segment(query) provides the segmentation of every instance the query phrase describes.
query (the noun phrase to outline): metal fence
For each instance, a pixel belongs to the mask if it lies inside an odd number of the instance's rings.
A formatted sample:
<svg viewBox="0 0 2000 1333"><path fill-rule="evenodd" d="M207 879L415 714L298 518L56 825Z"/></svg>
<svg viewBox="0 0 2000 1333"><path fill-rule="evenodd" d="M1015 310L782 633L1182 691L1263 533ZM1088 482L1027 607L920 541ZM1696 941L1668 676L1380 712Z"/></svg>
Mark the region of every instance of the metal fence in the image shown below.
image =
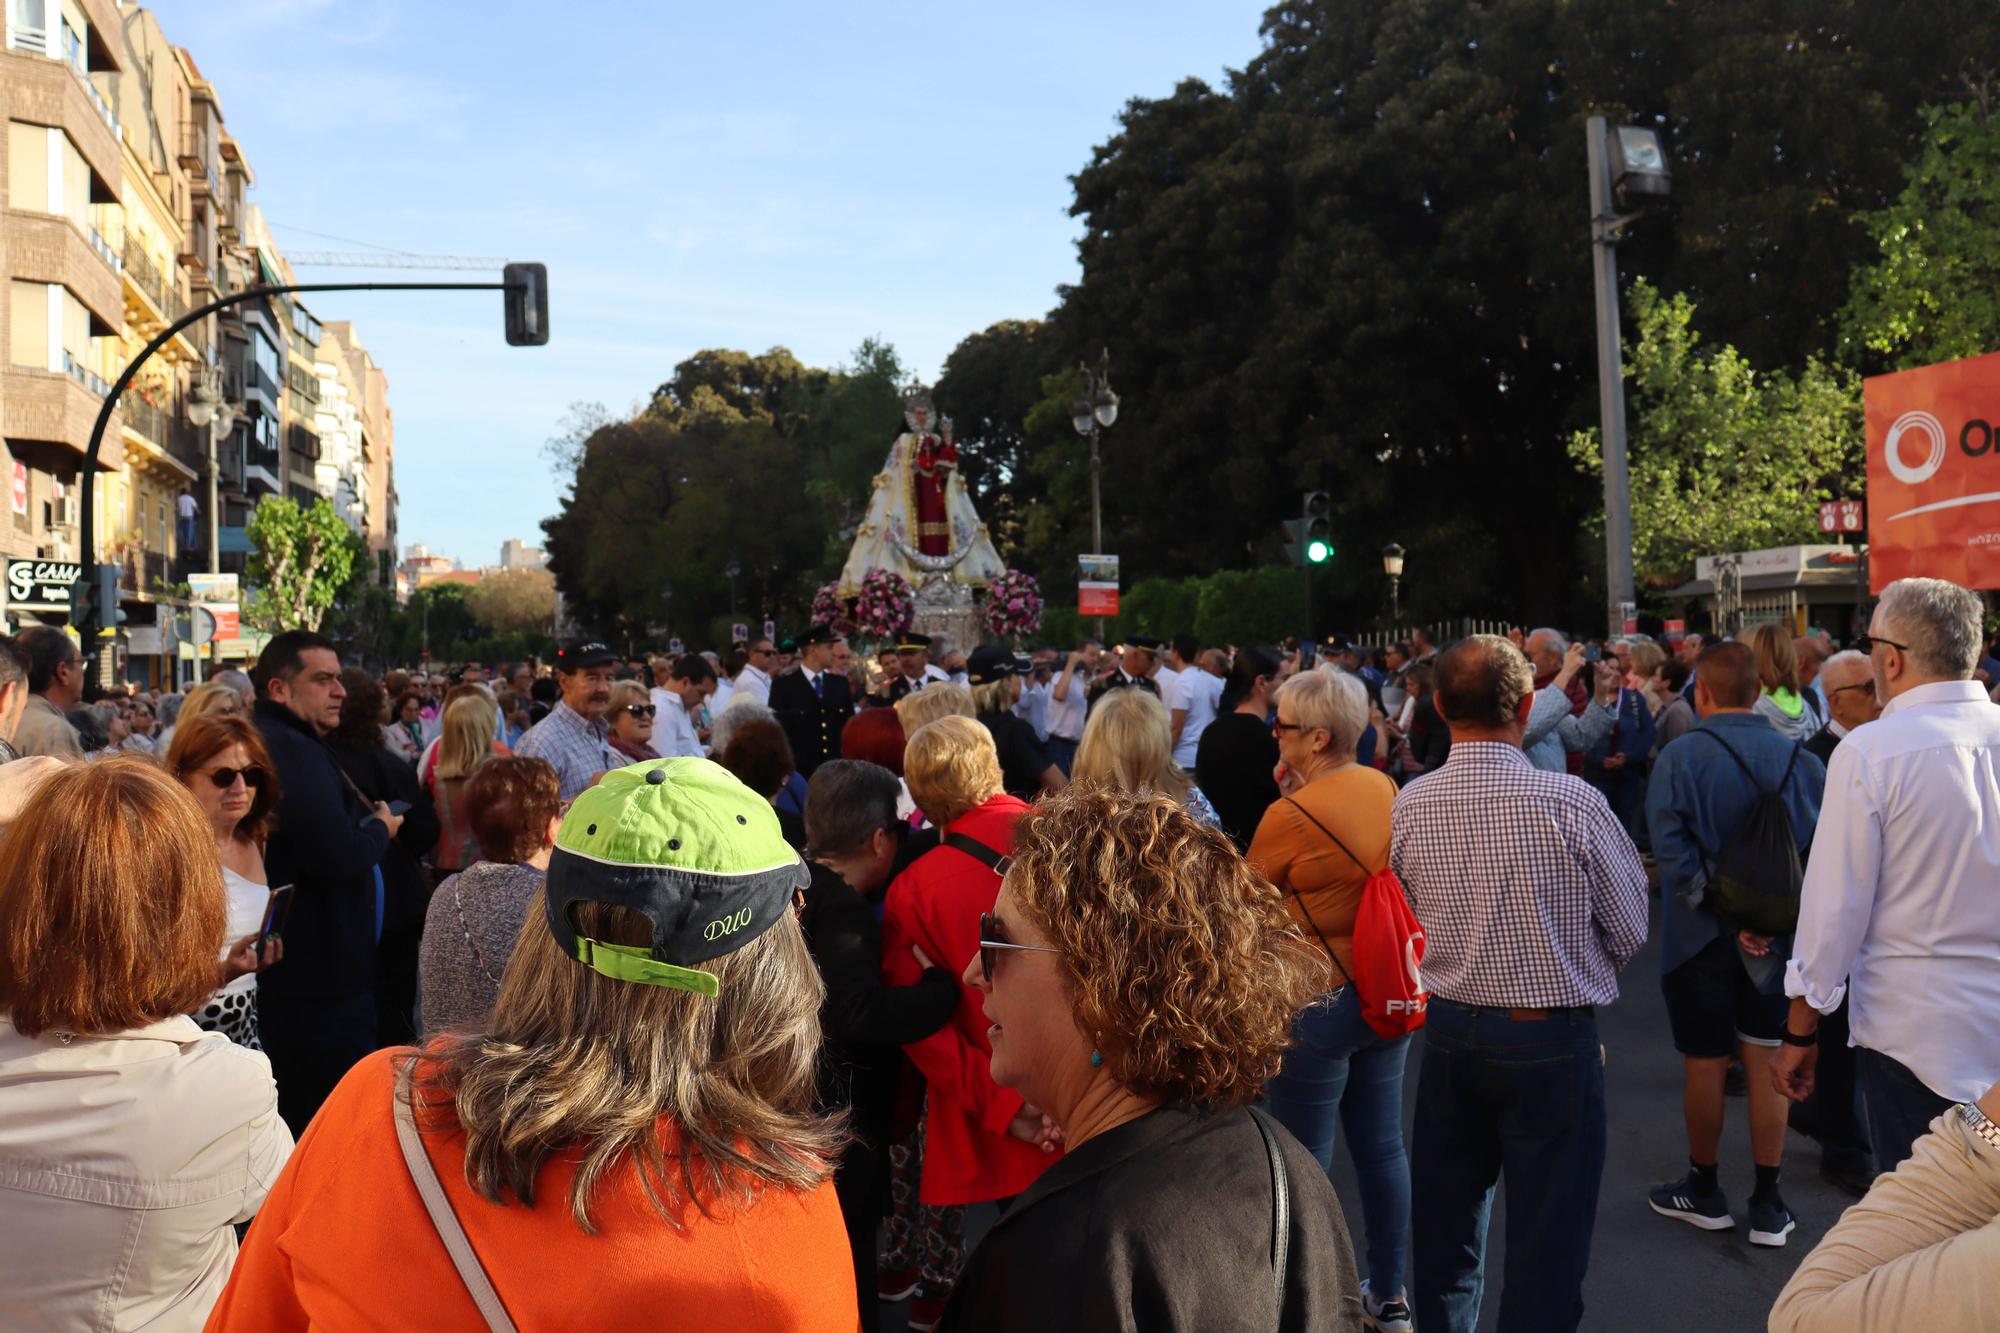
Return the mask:
<svg viewBox="0 0 2000 1333"><path fill-rule="evenodd" d="M1505 635L1512 622L1471 618L1458 618L1426 624L1364 630L1348 636L1351 641L1367 647L1386 647L1397 642L1410 639L1418 627L1425 631L1434 645L1443 646L1474 634Z"/></svg>

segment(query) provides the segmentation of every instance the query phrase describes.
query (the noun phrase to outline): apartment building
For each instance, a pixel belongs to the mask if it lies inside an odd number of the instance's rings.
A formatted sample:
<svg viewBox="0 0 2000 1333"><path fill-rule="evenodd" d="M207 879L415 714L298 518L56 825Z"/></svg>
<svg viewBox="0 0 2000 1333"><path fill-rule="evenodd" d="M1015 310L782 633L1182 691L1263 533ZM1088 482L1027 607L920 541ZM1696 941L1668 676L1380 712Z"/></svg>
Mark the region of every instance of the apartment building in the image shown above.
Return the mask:
<svg viewBox="0 0 2000 1333"><path fill-rule="evenodd" d="M380 584L398 587L399 601L407 598L394 574L398 556L397 495L394 478L394 417L388 403L388 379L360 340L350 321L336 321L325 324L326 332L337 340L344 352L350 384L355 387L361 431L361 454L365 470L364 502L365 524L364 533Z"/></svg>
<svg viewBox="0 0 2000 1333"><path fill-rule="evenodd" d="M352 327L341 322L325 325L317 348L318 410L316 420L320 450L316 471L316 488L329 499L344 522L365 539L368 533L368 472L362 418L364 390L354 379L341 331Z"/></svg>
<svg viewBox="0 0 2000 1333"><path fill-rule="evenodd" d="M121 125L97 83L121 72L118 15L110 0L5 0L5 45L0 50L0 113L5 115L5 139L0 144L0 277L4 277L4 317L0 317L0 442L10 480L9 522L0 523L0 554L6 558L6 614L9 625L67 622L68 590L80 556L81 474L91 430L120 361L125 311L121 194L125 172ZM124 420L114 413L98 456L99 481L124 469ZM104 519L108 488L98 485L95 498Z"/></svg>

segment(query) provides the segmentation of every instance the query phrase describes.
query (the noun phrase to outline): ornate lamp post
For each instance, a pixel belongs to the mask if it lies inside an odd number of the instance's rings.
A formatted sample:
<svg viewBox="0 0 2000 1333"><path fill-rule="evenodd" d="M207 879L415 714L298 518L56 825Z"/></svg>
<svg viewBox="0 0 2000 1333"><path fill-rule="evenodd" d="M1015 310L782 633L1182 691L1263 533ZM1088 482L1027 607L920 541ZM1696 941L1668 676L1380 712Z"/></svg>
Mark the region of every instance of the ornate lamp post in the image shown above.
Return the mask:
<svg viewBox="0 0 2000 1333"><path fill-rule="evenodd" d="M1111 388L1108 378L1108 348L1104 348L1096 368L1085 363L1081 368L1085 378L1083 395L1072 405L1072 423L1077 432L1090 441L1090 484L1092 527L1092 555L1105 554L1102 531L1100 434L1102 429L1111 427L1117 420L1120 398ZM1101 639L1104 633L1104 617L1097 618L1097 635Z"/></svg>
<svg viewBox="0 0 2000 1333"><path fill-rule="evenodd" d="M1404 566L1405 548L1393 541L1382 550L1383 569L1389 580L1392 609L1392 621L1400 625L1399 585Z"/></svg>
<svg viewBox="0 0 2000 1333"><path fill-rule="evenodd" d="M189 422L205 431L207 448L207 479L208 573L219 573L219 543L217 436L229 436L241 406L227 402L223 398L220 370L211 366L204 369L192 392L187 409Z"/></svg>

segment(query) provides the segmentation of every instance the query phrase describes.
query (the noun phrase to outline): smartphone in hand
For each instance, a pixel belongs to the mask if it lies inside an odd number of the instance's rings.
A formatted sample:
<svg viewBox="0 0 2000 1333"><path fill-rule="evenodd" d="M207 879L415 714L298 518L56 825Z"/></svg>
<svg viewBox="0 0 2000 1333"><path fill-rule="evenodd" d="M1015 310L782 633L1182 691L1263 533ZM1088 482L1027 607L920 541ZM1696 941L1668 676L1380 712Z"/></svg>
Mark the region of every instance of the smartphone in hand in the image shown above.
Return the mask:
<svg viewBox="0 0 2000 1333"><path fill-rule="evenodd" d="M266 940L273 936L281 936L287 919L295 890L295 885L288 884L271 890L263 920L260 926L257 943L257 954L261 958Z"/></svg>
<svg viewBox="0 0 2000 1333"><path fill-rule="evenodd" d="M393 800L386 803L391 814L398 817L405 815L412 807L412 803L404 800Z"/></svg>

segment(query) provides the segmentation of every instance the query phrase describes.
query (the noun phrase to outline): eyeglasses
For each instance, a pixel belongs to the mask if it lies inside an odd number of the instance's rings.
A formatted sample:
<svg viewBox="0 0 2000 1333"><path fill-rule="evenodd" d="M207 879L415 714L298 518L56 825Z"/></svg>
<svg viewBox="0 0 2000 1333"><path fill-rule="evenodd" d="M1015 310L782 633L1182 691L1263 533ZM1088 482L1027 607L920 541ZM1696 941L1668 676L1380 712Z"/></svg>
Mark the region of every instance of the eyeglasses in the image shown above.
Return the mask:
<svg viewBox="0 0 2000 1333"><path fill-rule="evenodd" d="M1288 731L1302 732L1308 729L1301 724L1283 722L1274 717L1271 723L1271 731L1275 735Z"/></svg>
<svg viewBox="0 0 2000 1333"><path fill-rule="evenodd" d="M244 767L240 769L222 766L203 772L217 789L225 790L233 786L240 777L246 786L253 790L261 788L268 776L265 769L255 766Z"/></svg>
<svg viewBox="0 0 2000 1333"><path fill-rule="evenodd" d="M1875 688L1871 681L1846 685L1826 691L1827 696L1831 698L1849 690L1865 690L1872 693Z"/></svg>
<svg viewBox="0 0 2000 1333"><path fill-rule="evenodd" d="M1859 651L1871 655L1874 647L1879 646L1891 647L1903 652L1908 652L1909 648L1905 645L1875 636L1863 635L1856 641Z"/></svg>
<svg viewBox="0 0 2000 1333"><path fill-rule="evenodd" d="M994 975L998 951L1045 952L1059 954L1061 950L1051 947L1016 944L1006 940L1001 925L992 913L983 913L980 918L979 955L983 974L990 982Z"/></svg>
<svg viewBox="0 0 2000 1333"><path fill-rule="evenodd" d="M655 705L649 704L632 704L625 706L624 711L636 718L640 717L649 718L655 716L657 709Z"/></svg>

